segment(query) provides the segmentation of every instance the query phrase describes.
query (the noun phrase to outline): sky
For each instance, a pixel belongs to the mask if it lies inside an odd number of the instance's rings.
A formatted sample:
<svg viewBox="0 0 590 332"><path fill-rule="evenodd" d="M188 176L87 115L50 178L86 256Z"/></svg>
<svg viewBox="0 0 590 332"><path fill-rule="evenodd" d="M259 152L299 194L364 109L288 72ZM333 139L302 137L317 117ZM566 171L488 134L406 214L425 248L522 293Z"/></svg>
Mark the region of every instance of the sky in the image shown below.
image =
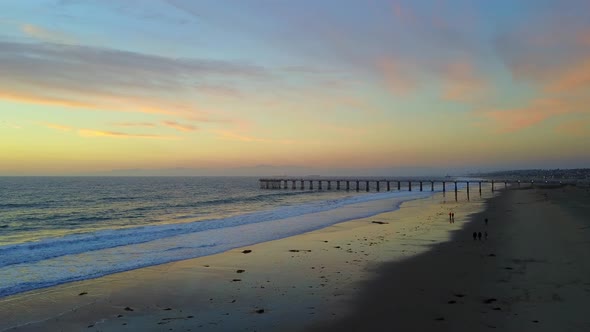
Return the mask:
<svg viewBox="0 0 590 332"><path fill-rule="evenodd" d="M4 0L0 4L0 175L72 175L125 170L192 169L219 175L246 172L315 172L312 174L385 172L428 168L461 171L534 168L573 168L590 166L590 1L584 0L480 0L222 0Z"/></svg>

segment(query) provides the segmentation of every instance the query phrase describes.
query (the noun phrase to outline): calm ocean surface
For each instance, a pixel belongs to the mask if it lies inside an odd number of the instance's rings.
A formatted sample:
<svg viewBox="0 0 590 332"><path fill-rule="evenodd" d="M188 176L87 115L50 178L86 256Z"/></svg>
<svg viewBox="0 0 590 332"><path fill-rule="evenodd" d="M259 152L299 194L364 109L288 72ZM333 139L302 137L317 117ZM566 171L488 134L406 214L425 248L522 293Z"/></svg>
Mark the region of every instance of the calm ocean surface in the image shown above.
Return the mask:
<svg viewBox="0 0 590 332"><path fill-rule="evenodd" d="M429 196L432 192L380 192L285 190L260 190L257 178L249 177L0 177L0 297L71 281L87 279L127 270L222 252L230 249L299 234L341 222L397 209L403 201Z"/></svg>

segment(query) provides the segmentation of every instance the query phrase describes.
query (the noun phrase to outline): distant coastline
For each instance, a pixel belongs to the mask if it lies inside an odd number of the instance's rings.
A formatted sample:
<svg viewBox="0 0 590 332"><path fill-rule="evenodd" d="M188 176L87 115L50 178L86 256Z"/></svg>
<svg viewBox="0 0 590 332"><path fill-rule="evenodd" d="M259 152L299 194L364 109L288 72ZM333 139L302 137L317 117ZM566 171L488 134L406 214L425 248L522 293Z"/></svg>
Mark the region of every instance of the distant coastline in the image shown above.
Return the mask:
<svg viewBox="0 0 590 332"><path fill-rule="evenodd" d="M577 169L539 169L517 170L511 170L479 173L470 174L470 176L477 177L482 177L488 179L515 180L523 178L532 178L543 179L547 181L562 181L565 183L575 183L579 185L590 185L590 168L579 168Z"/></svg>

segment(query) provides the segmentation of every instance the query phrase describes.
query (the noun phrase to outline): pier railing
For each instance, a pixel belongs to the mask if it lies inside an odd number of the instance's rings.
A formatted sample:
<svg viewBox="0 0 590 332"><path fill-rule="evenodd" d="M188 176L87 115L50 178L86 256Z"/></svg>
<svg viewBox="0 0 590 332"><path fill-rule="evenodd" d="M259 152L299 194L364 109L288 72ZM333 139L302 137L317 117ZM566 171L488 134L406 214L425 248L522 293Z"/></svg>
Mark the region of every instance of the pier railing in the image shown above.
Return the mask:
<svg viewBox="0 0 590 332"><path fill-rule="evenodd" d="M417 190L422 191L430 189L431 191L435 191L435 184L440 184L443 192L447 192L447 184L451 186L450 190L458 191L458 184L466 184L466 190L469 194L471 184L477 184L478 190L481 194L482 188L482 183L490 184L491 191L502 188L507 188L510 186L520 186L540 184L545 185L558 185L563 184L562 181L539 179L507 180L460 180L454 179L450 180L418 179L403 179L346 178L300 178L290 177L280 178L263 178L259 179L260 189L269 189L316 190L343 190L370 191L372 187L377 191L385 190L390 192L393 188L398 190L407 189L408 191Z"/></svg>

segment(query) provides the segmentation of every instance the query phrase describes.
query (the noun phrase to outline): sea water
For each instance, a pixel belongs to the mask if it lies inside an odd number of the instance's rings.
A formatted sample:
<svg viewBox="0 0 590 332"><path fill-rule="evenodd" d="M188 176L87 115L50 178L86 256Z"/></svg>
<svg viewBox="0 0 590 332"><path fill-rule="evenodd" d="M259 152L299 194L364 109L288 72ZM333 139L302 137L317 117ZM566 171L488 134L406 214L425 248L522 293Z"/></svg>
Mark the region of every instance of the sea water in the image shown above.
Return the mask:
<svg viewBox="0 0 590 332"><path fill-rule="evenodd" d="M291 189L271 190L259 189L257 178L249 177L0 177L0 297L77 280L82 280L143 267L218 253L231 249L299 234L328 226L340 222L369 216L399 208L402 202L431 195L432 191L380 191L331 191Z"/></svg>

